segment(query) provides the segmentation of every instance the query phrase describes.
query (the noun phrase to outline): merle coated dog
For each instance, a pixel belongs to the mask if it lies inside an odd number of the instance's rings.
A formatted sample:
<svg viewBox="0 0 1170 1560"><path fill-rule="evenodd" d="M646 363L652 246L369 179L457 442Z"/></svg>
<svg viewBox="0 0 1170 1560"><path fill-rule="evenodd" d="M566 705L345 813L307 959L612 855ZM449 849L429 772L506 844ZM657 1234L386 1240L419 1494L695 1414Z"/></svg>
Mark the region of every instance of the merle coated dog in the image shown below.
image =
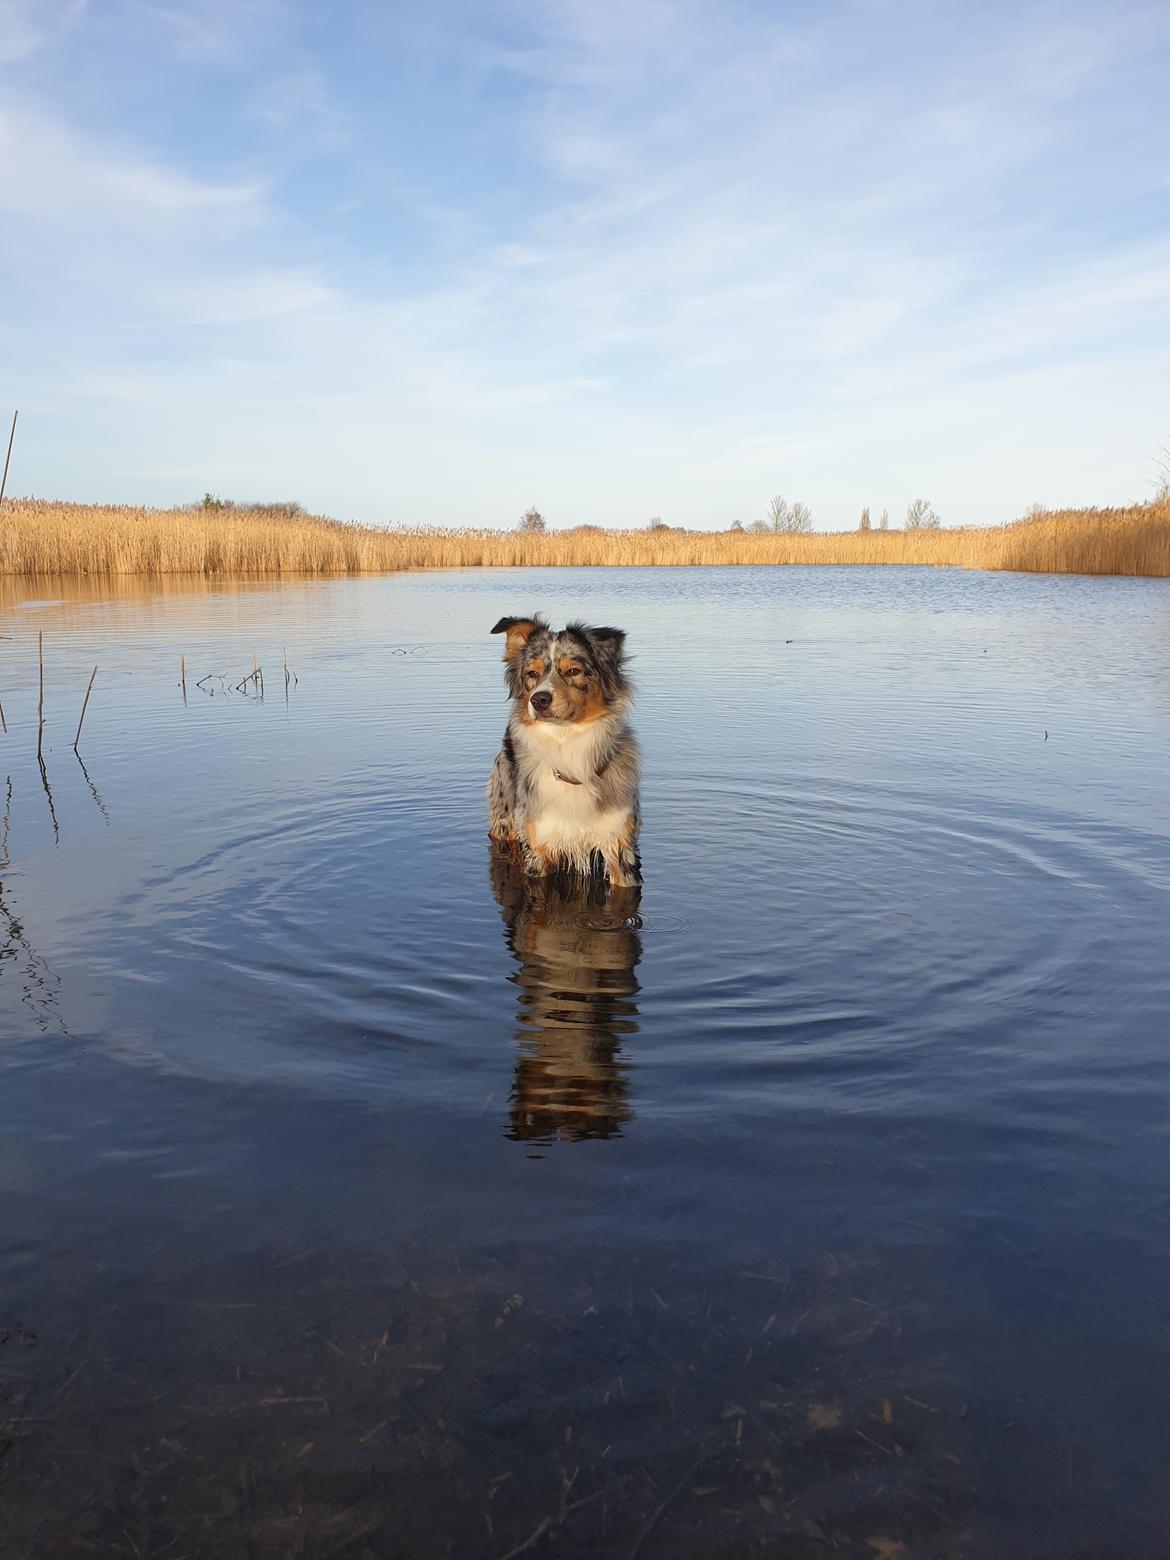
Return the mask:
<svg viewBox="0 0 1170 1560"><path fill-rule="evenodd" d="M488 784L489 835L502 846L510 848L527 872L543 876L567 868L584 874L604 872L615 887L630 887L641 881L637 841L639 826L639 748L627 721L633 695L625 672L624 632L611 628L590 628L578 622L554 632L543 617L502 618L491 632L505 634L505 676L514 708Z"/></svg>

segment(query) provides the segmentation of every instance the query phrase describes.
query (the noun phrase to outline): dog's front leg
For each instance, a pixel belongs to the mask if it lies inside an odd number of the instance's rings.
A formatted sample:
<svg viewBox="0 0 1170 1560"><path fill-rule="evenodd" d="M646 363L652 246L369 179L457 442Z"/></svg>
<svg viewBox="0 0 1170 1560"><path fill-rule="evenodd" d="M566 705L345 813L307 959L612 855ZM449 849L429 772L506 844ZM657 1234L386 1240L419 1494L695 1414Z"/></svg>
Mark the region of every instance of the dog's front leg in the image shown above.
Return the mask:
<svg viewBox="0 0 1170 1560"><path fill-rule="evenodd" d="M514 774L505 754L501 752L496 759L488 781L487 792L489 831L489 837L501 846L514 844L516 837L515 807L516 803Z"/></svg>
<svg viewBox="0 0 1170 1560"><path fill-rule="evenodd" d="M523 832L517 835L517 845L524 868L527 873L534 876L546 876L554 872L558 865L557 857L546 846L538 840L534 823L530 821L525 825Z"/></svg>
<svg viewBox="0 0 1170 1560"><path fill-rule="evenodd" d="M602 852L609 880L615 888L630 888L638 886L641 881L640 864L636 846L637 820L631 815L624 830L613 838Z"/></svg>

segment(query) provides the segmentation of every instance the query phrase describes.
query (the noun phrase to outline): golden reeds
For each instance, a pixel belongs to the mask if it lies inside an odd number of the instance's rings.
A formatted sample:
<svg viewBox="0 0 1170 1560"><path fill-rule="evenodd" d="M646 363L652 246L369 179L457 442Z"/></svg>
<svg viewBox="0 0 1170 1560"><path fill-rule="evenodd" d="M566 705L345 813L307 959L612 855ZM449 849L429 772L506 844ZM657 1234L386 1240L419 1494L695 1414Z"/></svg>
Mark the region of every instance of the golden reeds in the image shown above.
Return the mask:
<svg viewBox="0 0 1170 1560"><path fill-rule="evenodd" d="M1170 576L1170 503L1162 501L1125 508L1055 511L1001 526L952 529L791 534L657 530L618 531L585 526L543 534L471 529L382 530L311 516L279 517L240 510L162 509L91 505L9 499L0 509L0 575L53 576L196 575L218 577L351 574L456 567L902 564L1069 573Z"/></svg>

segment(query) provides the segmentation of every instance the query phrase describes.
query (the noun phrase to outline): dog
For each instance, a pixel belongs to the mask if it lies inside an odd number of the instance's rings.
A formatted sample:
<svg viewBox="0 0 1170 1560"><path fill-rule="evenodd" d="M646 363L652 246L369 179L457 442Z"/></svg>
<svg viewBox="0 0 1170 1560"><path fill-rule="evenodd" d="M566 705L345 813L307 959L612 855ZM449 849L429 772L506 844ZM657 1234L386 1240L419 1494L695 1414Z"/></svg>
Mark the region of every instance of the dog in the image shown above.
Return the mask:
<svg viewBox="0 0 1170 1560"><path fill-rule="evenodd" d="M567 869L584 874L603 873L614 887L635 887L642 879L638 852L640 752L627 720L633 696L625 671L624 632L611 628L590 628L578 622L554 632L542 616L502 618L490 632L505 635L505 678L512 700L512 714L488 784L489 837L514 854L528 873L541 876Z"/></svg>
<svg viewBox="0 0 1170 1560"><path fill-rule="evenodd" d="M627 1070L621 1059L622 1041L638 1031L636 968L641 956L638 888L614 888L599 877L564 871L539 877L528 875L514 856L493 850L490 868L492 889L503 916L507 945L519 967L513 976L518 998L517 1054L505 1136L514 1141L545 1143L619 1137L633 1116Z"/></svg>

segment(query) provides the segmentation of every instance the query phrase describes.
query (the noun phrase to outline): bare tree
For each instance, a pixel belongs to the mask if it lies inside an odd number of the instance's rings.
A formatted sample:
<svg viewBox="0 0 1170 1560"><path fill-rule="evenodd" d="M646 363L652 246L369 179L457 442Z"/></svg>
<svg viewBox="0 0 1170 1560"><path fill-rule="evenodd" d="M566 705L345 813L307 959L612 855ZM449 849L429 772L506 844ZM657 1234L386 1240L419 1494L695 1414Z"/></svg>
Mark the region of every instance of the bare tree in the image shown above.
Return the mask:
<svg viewBox="0 0 1170 1560"><path fill-rule="evenodd" d="M540 511L533 507L524 512L518 523L518 529L523 532L539 534L545 533L547 529L546 521Z"/></svg>
<svg viewBox="0 0 1170 1560"><path fill-rule="evenodd" d="M754 520L747 529L754 534L768 534L772 529L766 520Z"/></svg>
<svg viewBox="0 0 1170 1560"><path fill-rule="evenodd" d="M883 507L879 520L878 529L881 531L889 531L889 517L888 510Z"/></svg>
<svg viewBox="0 0 1170 1560"><path fill-rule="evenodd" d="M671 529L661 517L654 517L648 523L647 530L652 531L665 531Z"/></svg>
<svg viewBox="0 0 1170 1560"><path fill-rule="evenodd" d="M775 495L768 505L768 519L763 528L776 533L806 533L812 530L812 511L804 504L797 502L790 503L780 495Z"/></svg>
<svg viewBox="0 0 1170 1560"><path fill-rule="evenodd" d="M787 500L780 495L775 495L769 503L767 514L769 528L773 531L778 532L787 530L790 513L790 506Z"/></svg>
<svg viewBox="0 0 1170 1560"><path fill-rule="evenodd" d="M738 519L734 519L729 526L729 532L736 533L744 533L744 527L742 521Z"/></svg>
<svg viewBox="0 0 1170 1560"><path fill-rule="evenodd" d="M1164 444L1155 458L1155 476L1154 480L1155 496L1155 503L1170 503L1170 444Z"/></svg>
<svg viewBox="0 0 1170 1560"><path fill-rule="evenodd" d="M861 513L858 530L862 532L866 532L870 531L871 527L870 511L869 506L865 506Z"/></svg>
<svg viewBox="0 0 1170 1560"><path fill-rule="evenodd" d="M917 498L908 506L904 523L907 530L918 529L935 529L940 528L942 522L927 499Z"/></svg>

